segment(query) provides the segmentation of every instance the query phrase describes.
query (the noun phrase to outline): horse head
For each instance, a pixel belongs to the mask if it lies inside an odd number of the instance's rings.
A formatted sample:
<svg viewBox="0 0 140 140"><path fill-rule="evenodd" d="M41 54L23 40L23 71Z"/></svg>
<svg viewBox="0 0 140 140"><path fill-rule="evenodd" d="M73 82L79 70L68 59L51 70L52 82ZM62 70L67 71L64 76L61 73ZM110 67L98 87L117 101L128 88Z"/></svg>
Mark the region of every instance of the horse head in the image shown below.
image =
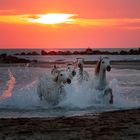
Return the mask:
<svg viewBox="0 0 140 140"><path fill-rule="evenodd" d="M107 70L108 72L112 70L111 69L110 61L109 57L105 57L101 58L100 62L101 60L101 67L104 69L102 70Z"/></svg>
<svg viewBox="0 0 140 140"><path fill-rule="evenodd" d="M77 58L77 62L76 62L78 67L81 68L83 67L84 63L84 58Z"/></svg>
<svg viewBox="0 0 140 140"><path fill-rule="evenodd" d="M101 69L104 71L109 71L107 72L111 71L111 68L110 61L109 57L104 57L100 58L100 59L97 63L95 70L95 74L98 75Z"/></svg>
<svg viewBox="0 0 140 140"><path fill-rule="evenodd" d="M67 63L67 69L66 70L71 78L73 78L76 74L75 66L73 64L69 63L68 65Z"/></svg>
<svg viewBox="0 0 140 140"><path fill-rule="evenodd" d="M71 82L71 80L68 75L66 71L64 70L58 70L57 74L55 76L54 81L56 82L65 84L66 83L70 84Z"/></svg>

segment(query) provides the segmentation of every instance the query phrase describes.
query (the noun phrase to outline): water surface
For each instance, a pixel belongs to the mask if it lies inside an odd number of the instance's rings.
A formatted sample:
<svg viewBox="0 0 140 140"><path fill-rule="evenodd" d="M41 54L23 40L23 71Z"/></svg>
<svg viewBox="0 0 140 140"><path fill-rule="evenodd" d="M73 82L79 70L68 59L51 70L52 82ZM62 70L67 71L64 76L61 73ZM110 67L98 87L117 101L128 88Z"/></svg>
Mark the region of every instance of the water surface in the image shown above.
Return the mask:
<svg viewBox="0 0 140 140"><path fill-rule="evenodd" d="M101 112L113 110L117 110L129 108L135 108L140 107L140 70L118 69L112 69L112 71L107 74L107 78L111 87L112 87L115 101L113 105L99 103L94 99L98 96L98 91L93 91L83 88L84 86L79 87L75 85L66 86L67 94L66 98L58 105L53 107L47 105L46 101L41 102L38 97L36 91L38 79L40 76L46 74L44 73L50 74L50 68L43 68L21 67L1 67L0 70L0 118L23 117L51 117L66 116L70 116L90 114L95 114ZM92 80L94 68L85 68L90 74Z"/></svg>

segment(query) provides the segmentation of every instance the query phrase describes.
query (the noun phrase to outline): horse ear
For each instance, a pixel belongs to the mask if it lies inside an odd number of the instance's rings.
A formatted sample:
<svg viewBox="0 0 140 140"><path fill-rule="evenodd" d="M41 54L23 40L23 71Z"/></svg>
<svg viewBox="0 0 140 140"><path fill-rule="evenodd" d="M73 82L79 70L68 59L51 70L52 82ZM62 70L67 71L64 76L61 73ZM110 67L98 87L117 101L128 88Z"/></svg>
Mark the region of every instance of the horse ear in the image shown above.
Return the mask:
<svg viewBox="0 0 140 140"><path fill-rule="evenodd" d="M59 71L58 71L53 79L55 83L56 82L58 81Z"/></svg>
<svg viewBox="0 0 140 140"><path fill-rule="evenodd" d="M51 71L51 75L52 73L53 75L54 69L56 69L56 65L54 65Z"/></svg>

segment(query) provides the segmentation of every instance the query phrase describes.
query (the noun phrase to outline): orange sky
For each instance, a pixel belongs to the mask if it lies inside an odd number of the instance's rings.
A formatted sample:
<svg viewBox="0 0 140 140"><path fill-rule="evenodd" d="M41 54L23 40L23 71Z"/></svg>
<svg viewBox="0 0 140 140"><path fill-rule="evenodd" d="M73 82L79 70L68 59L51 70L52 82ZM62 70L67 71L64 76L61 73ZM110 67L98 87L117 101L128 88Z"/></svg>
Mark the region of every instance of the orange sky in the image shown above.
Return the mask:
<svg viewBox="0 0 140 140"><path fill-rule="evenodd" d="M98 48L129 47L140 47L140 0L68 0L18 0L1 0L0 3L0 48L82 48L93 47ZM57 15L46 15L50 13L54 13Z"/></svg>

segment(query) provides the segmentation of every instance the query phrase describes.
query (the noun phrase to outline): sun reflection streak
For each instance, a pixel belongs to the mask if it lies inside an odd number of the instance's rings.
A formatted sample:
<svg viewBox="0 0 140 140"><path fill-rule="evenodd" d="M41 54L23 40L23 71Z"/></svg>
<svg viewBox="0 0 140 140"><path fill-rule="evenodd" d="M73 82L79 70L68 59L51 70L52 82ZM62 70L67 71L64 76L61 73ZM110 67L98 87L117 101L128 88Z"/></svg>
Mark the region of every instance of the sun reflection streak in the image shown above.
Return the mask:
<svg viewBox="0 0 140 140"><path fill-rule="evenodd" d="M13 75L10 70L8 70L9 74L9 78L10 78L7 82L6 88L0 97L0 100L2 100L12 96L12 92L15 85L16 79Z"/></svg>

